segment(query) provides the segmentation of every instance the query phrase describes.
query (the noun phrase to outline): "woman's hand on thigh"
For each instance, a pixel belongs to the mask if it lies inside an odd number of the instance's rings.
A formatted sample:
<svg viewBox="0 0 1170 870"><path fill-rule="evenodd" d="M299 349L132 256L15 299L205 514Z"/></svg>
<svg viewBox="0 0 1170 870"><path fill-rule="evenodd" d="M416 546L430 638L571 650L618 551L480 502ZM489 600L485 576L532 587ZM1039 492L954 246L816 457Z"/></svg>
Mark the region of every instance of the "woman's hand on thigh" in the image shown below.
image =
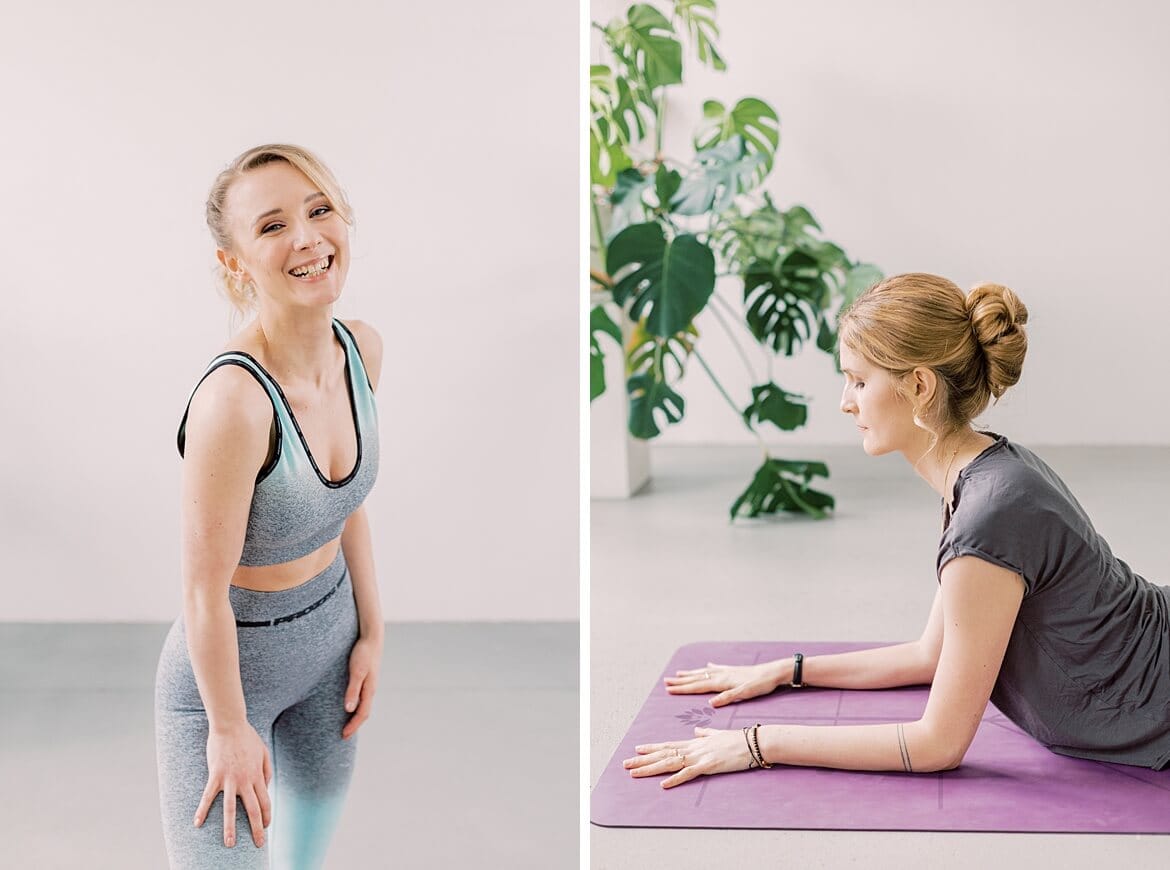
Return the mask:
<svg viewBox="0 0 1170 870"><path fill-rule="evenodd" d="M201 826L217 794L222 791L224 795L224 842L227 847L235 846L236 822L236 795L243 800L251 828L255 845L259 848L264 844L264 829L271 824L271 803L267 787L272 778L272 767L269 749L249 722L237 726L209 731L207 745L208 781L194 819L195 827Z"/></svg>
<svg viewBox="0 0 1170 870"><path fill-rule="evenodd" d="M775 690L783 679L778 662L770 662L753 665L723 665L709 662L706 668L676 671L676 676L665 678L666 691L671 694L684 694L719 693L708 702L713 708L767 694Z"/></svg>
<svg viewBox="0 0 1170 870"><path fill-rule="evenodd" d="M700 776L751 769L753 759L743 731L695 727L696 739L639 745L634 748L639 755L623 760L623 766L630 771L632 777L639 777L672 774L662 782L662 788L669 788Z"/></svg>
<svg viewBox="0 0 1170 870"><path fill-rule="evenodd" d="M342 730L342 739L349 739L368 718L371 712L373 699L377 685L384 643L382 638L361 636L353 645L349 658L349 679L345 697L345 710L353 714Z"/></svg>

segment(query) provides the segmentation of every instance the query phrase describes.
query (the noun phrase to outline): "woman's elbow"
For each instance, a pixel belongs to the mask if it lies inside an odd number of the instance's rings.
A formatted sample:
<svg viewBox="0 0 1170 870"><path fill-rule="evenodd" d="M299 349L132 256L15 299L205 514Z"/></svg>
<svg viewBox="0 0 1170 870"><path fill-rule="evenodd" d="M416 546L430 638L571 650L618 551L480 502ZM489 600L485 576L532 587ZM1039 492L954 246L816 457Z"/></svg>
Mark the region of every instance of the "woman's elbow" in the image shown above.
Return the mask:
<svg viewBox="0 0 1170 870"><path fill-rule="evenodd" d="M927 732L927 739L923 741L921 761L913 766L915 772L932 773L952 770L960 766L973 739L945 732L933 736Z"/></svg>

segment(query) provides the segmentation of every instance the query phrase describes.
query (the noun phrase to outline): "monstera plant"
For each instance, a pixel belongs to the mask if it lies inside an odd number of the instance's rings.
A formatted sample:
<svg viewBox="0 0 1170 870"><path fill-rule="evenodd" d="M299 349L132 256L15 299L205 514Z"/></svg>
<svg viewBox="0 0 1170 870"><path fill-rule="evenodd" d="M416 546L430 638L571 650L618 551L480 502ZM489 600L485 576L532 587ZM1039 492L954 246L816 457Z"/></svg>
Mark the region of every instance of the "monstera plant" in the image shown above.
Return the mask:
<svg viewBox="0 0 1170 870"><path fill-rule="evenodd" d="M764 100L748 96L729 106L711 99L702 104L702 122L692 137L693 154L680 160L662 153L667 89L683 82L683 41L690 44L699 62L720 71L727 67L716 46L715 0L675 0L658 4L638 3L607 24L592 22L609 62L590 66L590 161L593 259L590 328L591 400L605 392L604 356L608 353L624 354L629 432L647 440L684 418L685 404L679 384L692 360L702 368L764 451L764 462L730 508L731 518L789 511L823 518L834 505L833 496L813 488L813 479L830 475L825 462L772 457L762 436L765 426L791 432L807 423L807 397L785 390L771 376L773 358L798 354L806 343L835 354L837 316L859 293L883 276L875 266L852 261L840 247L820 236L820 226L805 206L780 207L760 187L772 170L780 139L778 115ZM751 398L735 401L703 356L695 320L705 310L728 330L747 363L737 332L767 358L768 380L751 387ZM742 306L734 304L715 288L719 277L742 293ZM623 343L622 314L634 325Z"/></svg>

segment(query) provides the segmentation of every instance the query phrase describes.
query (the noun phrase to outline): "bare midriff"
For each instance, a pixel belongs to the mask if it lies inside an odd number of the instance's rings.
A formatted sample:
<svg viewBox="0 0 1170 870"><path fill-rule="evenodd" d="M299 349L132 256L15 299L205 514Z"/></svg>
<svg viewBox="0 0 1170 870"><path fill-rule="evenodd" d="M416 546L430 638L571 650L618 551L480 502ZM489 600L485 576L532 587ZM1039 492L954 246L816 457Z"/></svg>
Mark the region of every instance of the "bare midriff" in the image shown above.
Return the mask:
<svg viewBox="0 0 1170 870"><path fill-rule="evenodd" d="M334 561L342 538L338 537L328 542L318 549L295 560L266 566L238 566L231 579L231 585L245 589L263 592L278 592L300 585L325 570Z"/></svg>

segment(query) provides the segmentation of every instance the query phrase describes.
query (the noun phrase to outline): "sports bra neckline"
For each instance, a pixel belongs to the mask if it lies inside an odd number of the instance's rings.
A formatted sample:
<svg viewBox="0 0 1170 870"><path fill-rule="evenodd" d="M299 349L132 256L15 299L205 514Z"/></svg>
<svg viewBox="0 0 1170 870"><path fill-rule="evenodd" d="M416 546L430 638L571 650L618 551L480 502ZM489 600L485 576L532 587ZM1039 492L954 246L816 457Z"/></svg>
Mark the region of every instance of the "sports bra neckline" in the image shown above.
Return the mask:
<svg viewBox="0 0 1170 870"><path fill-rule="evenodd" d="M279 383L257 359L245 351L237 350L225 351L215 358L233 355L244 357L251 361L275 389L296 431L302 447L314 471L321 482L331 488L339 488L345 486L357 475L362 463L362 434L354 391L354 378L351 363L349 347L343 338L340 330L346 328L334 317L333 324L333 332L344 352L344 374L354 428L356 444L356 457L353 469L341 479L335 481L328 479L318 466L293 410Z"/></svg>

